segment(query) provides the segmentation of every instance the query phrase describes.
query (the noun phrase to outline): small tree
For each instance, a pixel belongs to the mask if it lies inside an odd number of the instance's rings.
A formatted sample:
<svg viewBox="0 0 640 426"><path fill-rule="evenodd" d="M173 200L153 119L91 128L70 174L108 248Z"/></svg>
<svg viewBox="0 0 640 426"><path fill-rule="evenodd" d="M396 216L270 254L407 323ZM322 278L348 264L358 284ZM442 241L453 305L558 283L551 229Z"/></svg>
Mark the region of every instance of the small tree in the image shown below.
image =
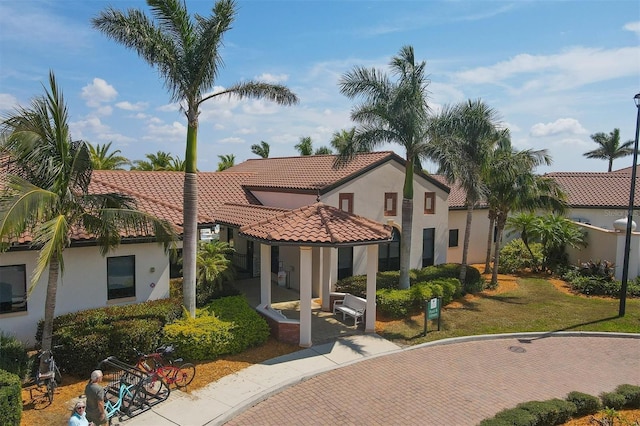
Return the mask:
<svg viewBox="0 0 640 426"><path fill-rule="evenodd" d="M220 290L225 282L233 280L235 276L235 270L230 257L236 252L227 242L218 241L200 242L196 257L198 289L197 300L199 306L205 305L215 292Z"/></svg>

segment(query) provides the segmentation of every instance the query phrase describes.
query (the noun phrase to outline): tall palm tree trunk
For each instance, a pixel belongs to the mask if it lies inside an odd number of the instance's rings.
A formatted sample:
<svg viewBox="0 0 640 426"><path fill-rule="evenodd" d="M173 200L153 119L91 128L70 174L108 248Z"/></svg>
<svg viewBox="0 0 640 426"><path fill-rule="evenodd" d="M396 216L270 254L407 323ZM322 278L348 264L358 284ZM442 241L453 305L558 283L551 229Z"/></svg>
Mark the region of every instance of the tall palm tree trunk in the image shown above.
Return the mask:
<svg viewBox="0 0 640 426"><path fill-rule="evenodd" d="M488 215L489 219L489 226L487 240L487 247L485 261L484 274L488 274L491 270L490 268L491 254L491 249L493 232L495 221L495 211L490 210Z"/></svg>
<svg viewBox="0 0 640 426"><path fill-rule="evenodd" d="M187 136L187 143L185 159L185 164L183 228L183 300L185 307L192 318L195 318L196 302L196 261L197 239L197 197L198 193L197 176L197 160L196 156L197 148L197 128L198 124L197 115L197 109L191 108L187 114L189 121Z"/></svg>
<svg viewBox="0 0 640 426"><path fill-rule="evenodd" d="M402 216L401 222L402 226L401 234L400 257L400 266L399 289L410 289L410 279L409 275L411 260L412 231L413 211L413 188L414 162L413 158L407 158L405 165L405 172L403 189Z"/></svg>
<svg viewBox="0 0 640 426"><path fill-rule="evenodd" d="M42 350L50 350L52 346L53 322L55 315L56 298L59 272L59 261L58 256L54 254L49 264L49 272L47 289L44 310L44 318L42 340Z"/></svg>
<svg viewBox="0 0 640 426"><path fill-rule="evenodd" d="M473 206L474 205L470 204L467 209L467 217L465 231L463 247L463 252L459 280L464 284L466 277L466 272L468 261L468 252L470 240L471 229L473 210Z"/></svg>

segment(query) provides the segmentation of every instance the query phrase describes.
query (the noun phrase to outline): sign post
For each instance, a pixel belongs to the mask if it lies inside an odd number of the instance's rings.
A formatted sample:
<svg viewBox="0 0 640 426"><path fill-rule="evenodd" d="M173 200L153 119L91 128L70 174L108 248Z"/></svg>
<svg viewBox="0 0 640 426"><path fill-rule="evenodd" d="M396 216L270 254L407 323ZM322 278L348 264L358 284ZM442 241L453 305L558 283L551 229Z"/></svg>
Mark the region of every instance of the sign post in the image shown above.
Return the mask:
<svg viewBox="0 0 640 426"><path fill-rule="evenodd" d="M440 318L442 297L434 298L425 301L425 308L424 331L424 335L426 336L428 331L427 328L428 320L438 319L438 326L437 330L440 331Z"/></svg>

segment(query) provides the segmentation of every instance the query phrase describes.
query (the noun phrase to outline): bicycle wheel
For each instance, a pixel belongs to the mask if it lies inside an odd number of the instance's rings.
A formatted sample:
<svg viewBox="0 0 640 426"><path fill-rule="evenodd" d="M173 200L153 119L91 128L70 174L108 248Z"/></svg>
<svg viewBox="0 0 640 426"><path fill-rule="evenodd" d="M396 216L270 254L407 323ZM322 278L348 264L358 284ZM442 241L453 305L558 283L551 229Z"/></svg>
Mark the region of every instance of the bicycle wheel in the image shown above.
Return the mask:
<svg viewBox="0 0 640 426"><path fill-rule="evenodd" d="M54 378L47 380L46 387L47 398L51 404L53 401L55 388L57 387L56 382Z"/></svg>
<svg viewBox="0 0 640 426"><path fill-rule="evenodd" d="M56 382L56 386L58 386L62 385L62 376L60 371L57 365L55 365L55 369L54 378Z"/></svg>
<svg viewBox="0 0 640 426"><path fill-rule="evenodd" d="M195 365L190 363L186 363L177 368L175 373L174 382L178 388L183 388L189 385L193 380L195 376Z"/></svg>

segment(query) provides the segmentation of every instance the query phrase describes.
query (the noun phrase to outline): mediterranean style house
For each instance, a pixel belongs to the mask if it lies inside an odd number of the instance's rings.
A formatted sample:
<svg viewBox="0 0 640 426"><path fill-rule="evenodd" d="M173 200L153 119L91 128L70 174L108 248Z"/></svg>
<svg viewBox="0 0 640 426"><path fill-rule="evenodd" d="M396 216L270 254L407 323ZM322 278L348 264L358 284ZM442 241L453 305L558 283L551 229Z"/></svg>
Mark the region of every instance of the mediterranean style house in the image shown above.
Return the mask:
<svg viewBox="0 0 640 426"><path fill-rule="evenodd" d="M377 152L359 155L343 167L334 167L335 156L327 155L249 160L223 172L199 172L198 177L198 220L202 238L208 238L215 232L235 248L237 255L234 262L247 276L261 276L261 305L270 305L270 283L274 281L301 292L301 301L324 295L323 302L328 303L331 286L337 279L354 274L366 274L374 280L367 284L370 307L375 307L375 271L399 269L402 190L404 179L404 160L393 152ZM91 308L150 300L168 296L172 264L170 256L158 245L146 238L124 238L120 247L103 257L91 236L79 235L64 252L65 270L58 287L56 315ZM30 274L35 266L37 252L30 248L28 239L14 242L9 250L0 255L0 276L1 290L0 331L14 334L27 343L33 344L38 320L42 318L47 279L46 273L27 299L26 294ZM417 172L414 177L414 202L412 244L410 266L415 268L447 262L448 237L448 187L429 175ZM177 172L94 171L90 192L123 192L136 198L139 209L170 221L179 227L182 221L182 199L183 173ZM300 315L300 344L310 344L310 316ZM365 329L373 331L376 315L367 315Z"/></svg>

